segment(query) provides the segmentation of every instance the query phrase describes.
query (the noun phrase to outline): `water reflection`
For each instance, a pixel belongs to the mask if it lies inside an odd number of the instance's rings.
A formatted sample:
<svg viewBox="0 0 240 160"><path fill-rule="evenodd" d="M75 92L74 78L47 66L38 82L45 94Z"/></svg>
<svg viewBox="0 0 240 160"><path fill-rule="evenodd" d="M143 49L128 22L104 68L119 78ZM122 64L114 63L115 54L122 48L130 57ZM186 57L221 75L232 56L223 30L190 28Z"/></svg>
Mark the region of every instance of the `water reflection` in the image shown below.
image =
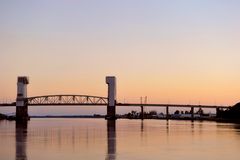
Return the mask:
<svg viewBox="0 0 240 160"><path fill-rule="evenodd" d="M116 121L112 120L108 120L107 123L107 151L106 160L115 160L116 158Z"/></svg>
<svg viewBox="0 0 240 160"><path fill-rule="evenodd" d="M167 120L166 123L166 128L167 138L169 135L169 127L170 129L169 124L169 120Z"/></svg>
<svg viewBox="0 0 240 160"><path fill-rule="evenodd" d="M240 125L228 123L204 122L177 121L171 120L167 121L151 120L138 121L132 120L107 121L99 119L32 119L31 122L19 123L4 121L0 121L0 141L3 145L0 149L0 159L7 160L13 159L20 160L35 159L33 160L50 159L56 159L60 160L71 159L103 159L107 160L126 159L167 159L172 160L177 158L182 159L214 159L223 160L225 151L230 155L229 159L239 159L238 155L240 144ZM207 151L203 154L201 153Z"/></svg>
<svg viewBox="0 0 240 160"><path fill-rule="evenodd" d="M240 135L240 124L239 123L235 123L233 126L234 129L237 134Z"/></svg>
<svg viewBox="0 0 240 160"><path fill-rule="evenodd" d="M234 124L234 128L236 129L236 132L240 132L240 124Z"/></svg>
<svg viewBox="0 0 240 160"><path fill-rule="evenodd" d="M143 133L144 129L144 124L142 119L141 121L141 133Z"/></svg>
<svg viewBox="0 0 240 160"><path fill-rule="evenodd" d="M15 130L16 136L16 160L27 160L26 148L27 138L27 130L28 122L26 121L24 122L16 122L16 132Z"/></svg>

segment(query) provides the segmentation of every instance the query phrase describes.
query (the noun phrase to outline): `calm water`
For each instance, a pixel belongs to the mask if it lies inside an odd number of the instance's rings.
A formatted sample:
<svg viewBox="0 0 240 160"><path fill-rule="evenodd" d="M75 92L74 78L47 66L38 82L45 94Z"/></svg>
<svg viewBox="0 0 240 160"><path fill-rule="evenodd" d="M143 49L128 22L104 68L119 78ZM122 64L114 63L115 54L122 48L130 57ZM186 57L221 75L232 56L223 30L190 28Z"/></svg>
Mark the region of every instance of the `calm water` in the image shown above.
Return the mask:
<svg viewBox="0 0 240 160"><path fill-rule="evenodd" d="M117 120L116 123L102 119L63 119L58 118L54 119L32 119L26 124L17 124L14 122L4 121L0 121L0 160L27 159L31 160L54 159L62 160L71 159L104 159L143 160L147 159L151 160L155 159L174 160L176 159L181 160L191 159L200 160L204 159L229 160L240 160L240 126L235 124L208 122L174 121L156 120L144 120L143 122L139 120Z"/></svg>

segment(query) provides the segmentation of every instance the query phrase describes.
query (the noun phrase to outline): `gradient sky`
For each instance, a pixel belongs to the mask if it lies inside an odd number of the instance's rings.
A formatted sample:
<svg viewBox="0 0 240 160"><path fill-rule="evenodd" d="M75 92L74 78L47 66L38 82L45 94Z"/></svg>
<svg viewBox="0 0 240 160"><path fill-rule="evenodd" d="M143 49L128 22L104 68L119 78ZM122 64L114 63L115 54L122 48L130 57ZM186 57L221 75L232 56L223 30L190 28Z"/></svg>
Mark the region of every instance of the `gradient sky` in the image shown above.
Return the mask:
<svg viewBox="0 0 240 160"><path fill-rule="evenodd" d="M118 101L133 102L139 102L139 96L148 96L148 103L164 103L219 104L232 105L239 101L240 83L240 1L236 0L147 0L122 0L118 1L108 0L64 0L43 0L39 1L15 0L0 0L0 71L1 75L0 86L0 100L15 99L16 95L16 82L17 76L25 75L30 77L29 96L67 93L107 96L107 86L105 82L105 76L114 74L117 78L117 93Z"/></svg>

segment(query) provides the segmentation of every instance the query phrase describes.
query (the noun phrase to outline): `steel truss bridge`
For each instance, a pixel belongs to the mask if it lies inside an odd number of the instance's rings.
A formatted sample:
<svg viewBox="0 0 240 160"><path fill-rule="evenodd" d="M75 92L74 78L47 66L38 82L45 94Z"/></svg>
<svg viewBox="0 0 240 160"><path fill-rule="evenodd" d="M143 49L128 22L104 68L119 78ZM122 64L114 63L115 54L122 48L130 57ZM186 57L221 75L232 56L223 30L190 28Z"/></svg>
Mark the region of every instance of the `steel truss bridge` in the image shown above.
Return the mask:
<svg viewBox="0 0 240 160"><path fill-rule="evenodd" d="M39 96L29 97L25 99L25 104L26 102L28 106L37 106L54 105L102 105L106 106L108 103L108 98L104 97L97 96L83 95L46 95L42 96ZM11 102L13 103L0 103L1 108L2 107L7 106L16 106L16 102Z"/></svg>
<svg viewBox="0 0 240 160"><path fill-rule="evenodd" d="M47 105L107 105L108 103L108 99L105 97L94 96L84 95L45 95L47 96L43 96L29 97L27 99L27 104L31 106L38 105L36 106Z"/></svg>
<svg viewBox="0 0 240 160"><path fill-rule="evenodd" d="M108 104L108 98L106 97L95 96L85 95L43 95L45 96L41 96L29 97L25 99L28 106L52 106L50 105L57 106L67 106L71 105L80 106L107 106ZM116 106L127 106L138 107L142 106L149 107L170 107L189 108L193 107L196 108L222 108L224 109L232 107L230 106L201 105L197 105L179 104L151 104L131 103L116 103ZM16 102L11 102L13 103L4 103L0 104L1 107L14 106L16 106Z"/></svg>

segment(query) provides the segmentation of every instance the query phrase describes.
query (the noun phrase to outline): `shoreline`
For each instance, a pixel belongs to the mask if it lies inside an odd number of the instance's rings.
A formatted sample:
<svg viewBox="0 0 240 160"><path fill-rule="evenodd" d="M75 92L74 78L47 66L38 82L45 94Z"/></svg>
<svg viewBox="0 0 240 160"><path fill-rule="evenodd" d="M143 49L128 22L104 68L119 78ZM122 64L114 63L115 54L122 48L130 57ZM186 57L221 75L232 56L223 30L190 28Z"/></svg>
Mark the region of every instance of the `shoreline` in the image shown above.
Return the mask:
<svg viewBox="0 0 240 160"><path fill-rule="evenodd" d="M229 119L211 118L197 118L193 119L189 118L143 118L145 119L137 118L131 118L123 117L119 117L116 119L120 119L137 120L164 120L169 121L169 120L186 121L209 121L213 122L230 123L236 123L240 124L240 120L238 119ZM84 115L69 115L71 116L66 115L54 116L49 115L47 116L30 116L30 119L41 118L41 119L48 118L71 118L72 119L76 118L80 118L99 119L105 119L105 116ZM15 117L11 116L5 116L7 115L1 116L4 114L0 114L0 120L2 120L15 121Z"/></svg>

